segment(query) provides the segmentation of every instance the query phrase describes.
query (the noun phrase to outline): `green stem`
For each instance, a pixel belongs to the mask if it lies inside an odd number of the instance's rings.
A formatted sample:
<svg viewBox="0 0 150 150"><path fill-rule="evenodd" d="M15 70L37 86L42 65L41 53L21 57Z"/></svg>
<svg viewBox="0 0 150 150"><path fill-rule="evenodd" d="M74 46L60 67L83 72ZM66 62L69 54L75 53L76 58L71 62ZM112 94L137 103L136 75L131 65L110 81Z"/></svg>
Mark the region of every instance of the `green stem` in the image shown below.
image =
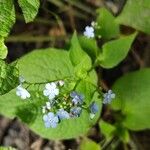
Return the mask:
<svg viewBox="0 0 150 150"><path fill-rule="evenodd" d="M105 142L102 146L102 150L106 150L112 143L118 141L118 138L117 137L113 137L111 138Z"/></svg>
<svg viewBox="0 0 150 150"><path fill-rule="evenodd" d="M41 85L46 84L52 82L54 82L62 80L66 80L72 77L70 76L66 77L62 79L52 80L51 81L39 82L33 83L25 81L24 83L28 85L27 88L32 85Z"/></svg>
<svg viewBox="0 0 150 150"><path fill-rule="evenodd" d="M52 36L54 37L50 36L34 36L30 35L32 36L24 35L12 35L14 36L9 36L6 40L6 42L48 42L53 41L58 37L56 36L57 37ZM63 40L68 41L68 38L65 36L59 36L59 40Z"/></svg>

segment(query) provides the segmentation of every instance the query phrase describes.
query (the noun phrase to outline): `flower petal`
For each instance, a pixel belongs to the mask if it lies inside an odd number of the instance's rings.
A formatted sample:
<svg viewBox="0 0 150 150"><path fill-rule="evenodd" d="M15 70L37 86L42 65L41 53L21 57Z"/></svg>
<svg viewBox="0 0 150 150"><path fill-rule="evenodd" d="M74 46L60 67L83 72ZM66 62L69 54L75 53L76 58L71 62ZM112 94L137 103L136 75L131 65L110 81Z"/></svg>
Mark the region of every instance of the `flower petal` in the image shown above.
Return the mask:
<svg viewBox="0 0 150 150"><path fill-rule="evenodd" d="M43 117L44 122L45 121L48 121L49 119L46 113Z"/></svg>
<svg viewBox="0 0 150 150"><path fill-rule="evenodd" d="M57 95L59 94L59 89L56 88L54 91L54 94Z"/></svg>
<svg viewBox="0 0 150 150"><path fill-rule="evenodd" d="M55 94L53 93L51 93L48 95L49 99L50 100L51 100L55 98Z"/></svg>
<svg viewBox="0 0 150 150"><path fill-rule="evenodd" d="M43 92L44 97L45 96L48 96L50 92L48 91L50 90L45 89Z"/></svg>
<svg viewBox="0 0 150 150"><path fill-rule="evenodd" d="M48 122L43 122L45 123L45 127L48 128L51 126L50 122L46 121Z"/></svg>
<svg viewBox="0 0 150 150"><path fill-rule="evenodd" d="M54 117L54 113L50 112L47 114L47 115L49 119L53 119Z"/></svg>
<svg viewBox="0 0 150 150"><path fill-rule="evenodd" d="M51 127L54 128L56 128L58 124L59 123L51 123Z"/></svg>

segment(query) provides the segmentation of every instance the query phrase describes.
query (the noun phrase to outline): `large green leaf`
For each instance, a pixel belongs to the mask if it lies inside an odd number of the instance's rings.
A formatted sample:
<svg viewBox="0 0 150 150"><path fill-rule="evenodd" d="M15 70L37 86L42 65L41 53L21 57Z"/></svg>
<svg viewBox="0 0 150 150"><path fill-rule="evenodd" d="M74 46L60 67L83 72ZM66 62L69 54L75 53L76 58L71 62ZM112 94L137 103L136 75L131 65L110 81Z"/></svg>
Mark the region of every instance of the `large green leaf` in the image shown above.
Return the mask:
<svg viewBox="0 0 150 150"><path fill-rule="evenodd" d="M19 74L18 70L16 66L16 64L10 64L10 65L5 63L3 60L0 60L0 95L2 95L8 92L13 89L20 83L17 82L19 82L18 78Z"/></svg>
<svg viewBox="0 0 150 150"><path fill-rule="evenodd" d="M150 1L148 0L128 0L125 5L122 12L121 13L117 18L116 21L121 24L125 25L130 26L137 29L138 30L145 32L149 34L150 34L150 18L149 20L150 12Z"/></svg>
<svg viewBox="0 0 150 150"><path fill-rule="evenodd" d="M97 18L97 22L100 28L96 31L98 35L102 36L102 38L108 39L113 38L119 36L120 31L119 26L120 25L115 22L115 17L105 8L101 8L97 10L97 14L98 14Z"/></svg>
<svg viewBox="0 0 150 150"><path fill-rule="evenodd" d="M133 41L134 41L136 34L135 32L134 34L132 34L128 36L122 37L118 39L110 41L106 43L102 46L102 53L99 54L98 59L100 65L105 68L111 68L115 66L121 62L127 55L129 51Z"/></svg>
<svg viewBox="0 0 150 150"><path fill-rule="evenodd" d="M35 82L46 82L61 79L67 78L73 76L73 67L69 59L69 57L68 52L66 52L63 50L52 49L48 49L46 50L41 50L35 51L29 54L28 54L19 61L19 68L20 74L22 74L28 82L34 83Z"/></svg>
<svg viewBox="0 0 150 150"><path fill-rule="evenodd" d="M40 0L18 0L19 6L21 7L23 14L23 15L25 19L26 23L33 21L36 16L37 15L40 4Z"/></svg>
<svg viewBox="0 0 150 150"><path fill-rule="evenodd" d="M76 32L75 32L71 40L71 46L69 52L70 59L72 63L75 68L76 75L79 77L81 77L81 78L86 76L87 75L87 71L89 71L90 70L92 66L92 62L91 59L86 52L82 49L80 45L77 37Z"/></svg>
<svg viewBox="0 0 150 150"><path fill-rule="evenodd" d="M8 54L7 48L4 43L4 38L0 36L0 59L5 59L7 55L7 52Z"/></svg>
<svg viewBox="0 0 150 150"><path fill-rule="evenodd" d="M123 114L125 117L123 121L124 126L132 130L140 130L148 128L150 128L150 118L149 120L150 112L150 99L149 101L150 93L150 69L142 69L142 70L131 73L128 74L122 77L118 80L116 82L113 87L113 90L116 94L116 98L113 102L112 104L112 108L116 110L121 110Z"/></svg>
<svg viewBox="0 0 150 150"><path fill-rule="evenodd" d="M15 11L13 3L13 0L0 0L0 36L5 37L9 34L11 28L15 21Z"/></svg>
<svg viewBox="0 0 150 150"><path fill-rule="evenodd" d="M89 129L97 120L99 116L101 109L101 100L99 97L98 93L94 93L95 89L95 85L96 81L94 81L95 76L95 72L91 72L90 75L91 80L89 79L81 80L77 87L77 91L84 92L85 96L85 102L89 105L91 101L95 101L99 106L99 111L93 120L89 120L89 112L83 110L81 117L62 121L56 129L50 128L45 128L42 118L42 113L41 108L45 103L47 99L37 96L32 96L30 100L24 101L17 97L15 93L15 89L5 95L0 97L0 113L11 118L18 117L30 127L34 131L38 134L45 138L58 139L66 139L75 137L81 135L86 134ZM62 79L68 77L74 77L74 69L69 58L69 54L67 51L52 49L48 49L46 50L41 50L35 51L29 54L22 58L19 62L20 74L23 75L28 82L43 82L57 80Z"/></svg>

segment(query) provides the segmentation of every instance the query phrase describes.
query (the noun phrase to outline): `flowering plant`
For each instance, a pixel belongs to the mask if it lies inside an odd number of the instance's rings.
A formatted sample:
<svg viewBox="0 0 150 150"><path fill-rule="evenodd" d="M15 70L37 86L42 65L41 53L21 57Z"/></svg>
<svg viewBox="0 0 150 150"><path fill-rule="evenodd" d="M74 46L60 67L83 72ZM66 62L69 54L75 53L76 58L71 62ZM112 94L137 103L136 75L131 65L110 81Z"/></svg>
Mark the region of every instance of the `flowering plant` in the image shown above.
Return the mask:
<svg viewBox="0 0 150 150"><path fill-rule="evenodd" d="M133 42L137 35L137 31L134 32L128 35L124 35L120 30L120 24L125 24L122 18L124 15L126 19L126 12L115 18L107 9L103 8L97 10L97 16L96 20L91 22L91 24L86 26L81 36L75 31L70 41L70 45L68 49L61 49L51 48L36 50L30 53L16 61L8 65L4 60L7 55L7 49L4 43L4 40L7 36L11 27L15 21L15 14L14 3L7 0L4 1L0 1L0 10L6 8L7 8L8 14L4 13L0 14L0 18L5 18L6 22L0 19L0 46L1 46L0 53L0 113L10 118L18 117L23 122L28 125L28 127L43 137L57 139L64 139L73 138L81 135L85 135L92 126L99 122L102 132L108 139L112 137L112 133L116 135L121 139L129 141L129 133L127 129L136 130L141 130L150 127L150 123L146 121L150 114L148 106L149 106L149 77L150 69L145 69L129 74L116 81L111 89L105 89L99 85L100 79L97 72L97 68L102 68L109 69L118 65L127 55ZM21 0L18 1L23 13L26 22L32 21L36 15L39 7L40 2L38 0L26 3ZM99 118L102 110L107 104L113 111L115 117L115 123L112 125ZM131 23L131 26L141 30L147 33L147 28L141 29L141 24L135 23ZM143 118L139 113L139 105L144 111L142 113ZM117 132L120 128L125 132L121 135ZM127 3L126 10L131 9L130 3ZM130 26L130 21L126 21ZM143 97L146 101L143 103ZM138 98L135 93L139 94ZM130 1L134 4L133 0ZM111 129L108 131L105 129Z"/></svg>

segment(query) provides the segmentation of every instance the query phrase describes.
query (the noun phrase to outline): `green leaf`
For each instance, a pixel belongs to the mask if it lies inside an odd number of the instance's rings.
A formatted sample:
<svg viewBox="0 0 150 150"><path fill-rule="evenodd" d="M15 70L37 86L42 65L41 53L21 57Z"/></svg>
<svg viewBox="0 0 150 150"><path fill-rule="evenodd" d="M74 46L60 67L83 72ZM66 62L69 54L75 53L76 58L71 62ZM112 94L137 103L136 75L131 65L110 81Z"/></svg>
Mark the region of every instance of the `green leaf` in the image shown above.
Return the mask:
<svg viewBox="0 0 150 150"><path fill-rule="evenodd" d="M123 115L124 115L123 124L123 125L129 129L134 130L141 130L145 129L150 128L150 123L149 119L150 113L150 99L149 101L150 93L150 77L149 79L150 73L150 69L142 69L142 70L134 72L127 74L116 81L113 87L113 90L116 94L116 98L112 103L112 108L115 110L121 110Z"/></svg>
<svg viewBox="0 0 150 150"><path fill-rule="evenodd" d="M26 23L33 21L36 16L37 15L40 4L40 0L18 0L19 6L21 7L23 14L23 15L25 19Z"/></svg>
<svg viewBox="0 0 150 150"><path fill-rule="evenodd" d="M15 148L9 147L0 147L0 150L17 150Z"/></svg>
<svg viewBox="0 0 150 150"><path fill-rule="evenodd" d="M4 38L2 37L0 37L0 59L5 59L7 55L7 52L8 54L7 48L4 43Z"/></svg>
<svg viewBox="0 0 150 150"><path fill-rule="evenodd" d="M102 119L99 123L100 128L102 133L106 138L107 140L112 138L114 136L116 129L117 128L113 125L103 120Z"/></svg>
<svg viewBox="0 0 150 150"><path fill-rule="evenodd" d="M8 92L13 89L19 84L18 81L19 83L18 79L19 73L17 68L15 64L11 64L11 65L5 63L4 61L0 60L0 95L2 95Z"/></svg>
<svg viewBox="0 0 150 150"><path fill-rule="evenodd" d="M90 39L85 36L80 36L79 39L80 44L83 50L90 56L93 61L95 60L98 54L98 51L99 49L95 39Z"/></svg>
<svg viewBox="0 0 150 150"><path fill-rule="evenodd" d="M51 48L53 49L42 49L37 51L33 51L33 52L26 55L26 56L19 60L19 65L18 63L20 74L23 75L27 82L35 83L36 82L40 83L41 82L45 82L72 77L74 72L74 69L70 61L68 52L65 51L60 49L60 50L55 49Z"/></svg>
<svg viewBox="0 0 150 150"><path fill-rule="evenodd" d="M13 0L0 0L0 36L4 37L8 37L7 36L9 33L11 28L15 22L15 10L13 2Z"/></svg>
<svg viewBox="0 0 150 150"><path fill-rule="evenodd" d="M100 145L91 140L87 138L84 138L82 141L79 149L82 150L101 150L101 149Z"/></svg>
<svg viewBox="0 0 150 150"><path fill-rule="evenodd" d="M92 65L91 59L90 58L86 52L84 52L80 45L77 37L76 32L75 32L71 40L71 46L69 52L70 59L72 63L75 68L75 71L77 76L83 78L87 75L87 71L91 69Z"/></svg>
<svg viewBox="0 0 150 150"><path fill-rule="evenodd" d="M99 123L99 126L103 135L105 136L106 140L107 141L111 141L112 139L113 138L117 136L117 138L118 136L120 140L126 143L128 143L130 140L130 138L128 130L119 124L118 125L118 121L115 125L114 123L113 125L103 120L102 119Z"/></svg>
<svg viewBox="0 0 150 150"><path fill-rule="evenodd" d="M108 39L109 39L119 36L120 31L119 26L120 25L115 22L115 17L105 8L101 8L97 10L97 14L98 14L97 18L97 22L100 28L96 30L97 34L101 36L103 37L101 38Z"/></svg>
<svg viewBox="0 0 150 150"><path fill-rule="evenodd" d="M92 120L89 119L89 112L83 110L81 117L64 120L59 124L57 128L45 128L44 123L42 119L42 107L47 100L45 97L43 98L39 96L32 96L30 100L23 101L18 97L16 95L15 90L13 90L7 94L0 97L0 113L8 117L13 118L16 116L29 126L33 131L45 138L58 139L65 139L77 137L77 136L86 134L92 125L95 124L100 114L102 103L101 105L101 100L98 93L94 93L95 89L95 85L92 85L85 80L81 80L76 89L81 92L87 91L83 94L85 94L85 101L88 105L92 101L96 101L100 108L94 119ZM74 77L74 69L69 58L69 54L67 51L52 49L48 49L46 50L42 50L34 51L22 58L19 62L20 74L23 75L28 82L43 82L63 79L66 78L70 78ZM90 74L91 82L93 81L95 76L95 72ZM34 88L31 92L35 93ZM94 81L93 84L94 84L98 81Z"/></svg>
<svg viewBox="0 0 150 150"><path fill-rule="evenodd" d="M136 29L144 32L150 34L150 18L149 20L150 12L150 1L148 0L128 0L125 5L122 12L121 13L116 19L117 22L124 25L129 26L130 26Z"/></svg>
<svg viewBox="0 0 150 150"><path fill-rule="evenodd" d="M116 127L117 129L115 134L119 137L121 141L125 143L129 143L131 141L130 136L128 129L121 125L119 125Z"/></svg>
<svg viewBox="0 0 150 150"><path fill-rule="evenodd" d="M134 40L136 36L136 33L132 34L128 36L122 37L118 39L110 41L106 43L102 46L102 50L103 52L99 54L98 59L100 65L105 68L111 68L119 64L127 55Z"/></svg>

